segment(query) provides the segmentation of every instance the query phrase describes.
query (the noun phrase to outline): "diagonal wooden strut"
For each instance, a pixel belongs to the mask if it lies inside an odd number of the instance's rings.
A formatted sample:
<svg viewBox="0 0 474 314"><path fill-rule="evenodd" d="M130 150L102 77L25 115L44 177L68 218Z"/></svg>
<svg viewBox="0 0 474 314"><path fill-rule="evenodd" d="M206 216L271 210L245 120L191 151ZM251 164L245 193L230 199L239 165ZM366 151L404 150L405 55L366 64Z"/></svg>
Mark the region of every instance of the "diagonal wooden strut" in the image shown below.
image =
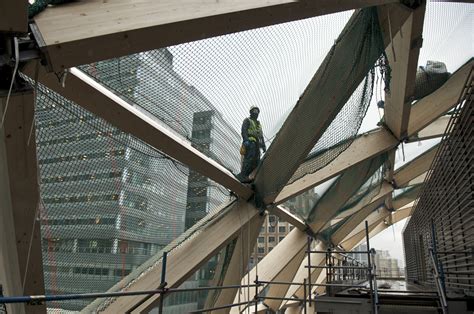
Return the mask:
<svg viewBox="0 0 474 314"><path fill-rule="evenodd" d="M395 34L386 50L387 57L391 68L390 91L385 94L385 100L384 117L386 125L399 140L403 140L406 136L411 106L415 89L415 81L418 59L422 38L423 25L426 3L422 3L418 8L414 9L397 34ZM384 7L379 7L379 16L387 16L387 18L392 18L392 12Z"/></svg>
<svg viewBox="0 0 474 314"><path fill-rule="evenodd" d="M129 103L105 87L77 68L72 68L67 75L66 83L63 88L54 74L45 73L43 68L39 76L39 80L42 84L105 120L121 130L134 136L167 155L181 162L196 171L229 189L242 198L249 199L253 192L249 188L238 181L231 172L193 147L189 141L181 137L167 127L155 117L140 108ZM25 74L33 78L33 65L23 70Z"/></svg>

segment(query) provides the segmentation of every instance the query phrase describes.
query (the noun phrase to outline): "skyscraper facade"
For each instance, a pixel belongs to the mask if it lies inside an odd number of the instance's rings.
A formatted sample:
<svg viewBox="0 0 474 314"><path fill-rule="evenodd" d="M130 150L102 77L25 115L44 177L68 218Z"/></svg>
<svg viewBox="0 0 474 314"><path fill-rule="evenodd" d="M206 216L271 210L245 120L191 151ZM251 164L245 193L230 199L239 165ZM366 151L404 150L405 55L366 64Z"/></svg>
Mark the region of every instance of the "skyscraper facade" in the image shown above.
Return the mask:
<svg viewBox="0 0 474 314"><path fill-rule="evenodd" d="M36 116L38 160L41 180L41 225L43 241L43 256L46 290L48 294L69 293L104 292L160 250L229 196L226 190L202 176L189 170L130 135L124 133L76 105L43 88L38 97ZM196 88L187 84L173 69L173 56L167 48L81 67L86 73L99 80L122 97L133 102L191 141L195 147L211 157L226 155L226 164L235 169L239 167L239 135L227 125L217 110ZM77 300L49 306L79 311L90 302Z"/></svg>

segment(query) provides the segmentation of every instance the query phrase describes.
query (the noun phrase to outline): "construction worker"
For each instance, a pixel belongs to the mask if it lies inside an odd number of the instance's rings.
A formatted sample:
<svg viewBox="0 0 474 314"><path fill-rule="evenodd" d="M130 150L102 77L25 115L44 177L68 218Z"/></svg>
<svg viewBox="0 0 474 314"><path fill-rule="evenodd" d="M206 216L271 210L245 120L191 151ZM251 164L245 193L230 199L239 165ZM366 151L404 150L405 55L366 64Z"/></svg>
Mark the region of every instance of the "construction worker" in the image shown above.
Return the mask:
<svg viewBox="0 0 474 314"><path fill-rule="evenodd" d="M243 155L243 159L241 171L237 176L241 182L250 182L249 176L255 168L256 169L260 160L260 148L264 152L267 150L263 136L262 127L258 120L258 116L260 112L259 108L253 105L250 109L250 117L244 119L241 130L243 142L241 149L241 154Z"/></svg>

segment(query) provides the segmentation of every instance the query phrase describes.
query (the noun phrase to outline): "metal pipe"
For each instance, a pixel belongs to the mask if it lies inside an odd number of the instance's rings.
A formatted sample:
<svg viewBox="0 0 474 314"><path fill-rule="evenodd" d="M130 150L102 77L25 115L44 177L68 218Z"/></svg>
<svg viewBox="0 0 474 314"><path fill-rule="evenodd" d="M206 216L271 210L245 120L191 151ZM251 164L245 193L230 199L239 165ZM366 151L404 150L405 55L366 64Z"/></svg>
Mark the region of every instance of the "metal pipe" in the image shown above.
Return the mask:
<svg viewBox="0 0 474 314"><path fill-rule="evenodd" d="M166 280L166 275L167 255L167 251L164 251L163 254L162 261L162 265L161 280L160 287L165 288L167 284L165 278ZM166 291L162 293L160 293L159 310L159 314L162 314L163 312L164 299Z"/></svg>
<svg viewBox="0 0 474 314"><path fill-rule="evenodd" d="M285 285L297 285L301 286L305 284L301 283L293 282L279 281L259 281L259 283L264 284L268 284Z"/></svg>
<svg viewBox="0 0 474 314"><path fill-rule="evenodd" d="M237 303L225 305L217 307L204 309L197 310L188 312L189 313L199 313L208 312L216 310L231 308L237 306L249 304L249 302L241 302L239 303ZM250 302L250 303L254 303L252 302Z"/></svg>
<svg viewBox="0 0 474 314"><path fill-rule="evenodd" d="M53 301L60 301L84 299L106 298L111 297L131 296L142 295L151 295L163 293L165 289L156 289L154 290L145 290L125 292L92 293L59 295L41 295L19 296L10 296L0 297L0 303L37 303ZM240 288L241 287L254 287L257 285L232 285L226 286L204 287L178 289L180 288L173 289L166 289L166 293L174 293L196 291L219 290Z"/></svg>
<svg viewBox="0 0 474 314"><path fill-rule="evenodd" d="M367 269L367 267L357 266L311 266L309 267L305 265L305 268L319 268L326 269L324 268L341 269Z"/></svg>
<svg viewBox="0 0 474 314"><path fill-rule="evenodd" d="M256 278L254 282L256 286L255 287L255 297L254 295L255 303L255 313L257 313L259 297L259 293L258 288L259 286L258 275L256 275Z"/></svg>
<svg viewBox="0 0 474 314"><path fill-rule="evenodd" d="M309 301L309 307L311 307L311 279L311 266L310 257L311 253L308 253L308 290L310 298ZM308 234L307 241L307 251L310 252L311 250L311 238Z"/></svg>
<svg viewBox="0 0 474 314"><path fill-rule="evenodd" d="M368 267L368 275L370 290L370 295L373 307L373 314L377 314L377 306L375 303L374 295L373 291L372 272L372 267L370 250L369 235L369 229L368 222L366 219L365 223L366 243L367 247Z"/></svg>
<svg viewBox="0 0 474 314"><path fill-rule="evenodd" d="M303 300L304 314L307 314L307 308L306 304L307 296L306 278L305 278L303 283L304 287L304 293L303 291L304 295Z"/></svg>

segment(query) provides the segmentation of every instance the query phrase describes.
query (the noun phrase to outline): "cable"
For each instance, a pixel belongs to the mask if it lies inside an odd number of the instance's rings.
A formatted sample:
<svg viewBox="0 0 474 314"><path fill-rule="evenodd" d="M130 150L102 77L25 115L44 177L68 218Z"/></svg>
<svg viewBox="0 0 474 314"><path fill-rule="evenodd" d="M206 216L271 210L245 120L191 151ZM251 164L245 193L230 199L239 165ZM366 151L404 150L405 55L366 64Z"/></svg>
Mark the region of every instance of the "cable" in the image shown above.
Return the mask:
<svg viewBox="0 0 474 314"><path fill-rule="evenodd" d="M7 96L5 108L0 124L0 128L3 127L8 107L11 94L13 86L17 72L19 63L19 46L17 36L12 39L14 40L15 56L15 65L9 89Z"/></svg>
<svg viewBox="0 0 474 314"><path fill-rule="evenodd" d="M33 108L33 112L37 111L36 110L37 105L38 87L38 80L39 70L39 66L40 64L38 59L36 62L35 74L34 79L35 84L34 87L33 94L34 100L33 98L34 103ZM35 124L35 114L33 114L31 126L30 128L27 142L27 146L31 145L30 144L31 139Z"/></svg>

